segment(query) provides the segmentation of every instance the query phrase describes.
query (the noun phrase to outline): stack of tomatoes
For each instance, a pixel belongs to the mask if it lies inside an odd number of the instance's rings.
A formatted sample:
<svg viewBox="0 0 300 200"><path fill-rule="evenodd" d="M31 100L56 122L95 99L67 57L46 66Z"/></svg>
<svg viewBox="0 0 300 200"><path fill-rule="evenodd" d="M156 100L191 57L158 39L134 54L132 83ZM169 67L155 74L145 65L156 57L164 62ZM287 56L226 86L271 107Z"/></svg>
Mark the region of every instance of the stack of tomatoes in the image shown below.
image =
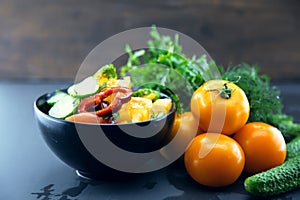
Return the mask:
<svg viewBox="0 0 300 200"><path fill-rule="evenodd" d="M225 186L234 183L239 177L243 171L252 174L261 172L282 164L284 162L286 154L286 144L281 133L277 128L262 122L253 122L247 123L249 117L250 109L249 103L244 91L235 84L235 83L223 80L211 80L206 82L195 91L191 99L191 112L184 113L180 118L180 125L175 125L184 128L179 128L188 135L189 130L194 129L198 130L198 134L193 139L187 148L184 157L184 161L186 169L189 174L194 180L203 185L216 187Z"/></svg>

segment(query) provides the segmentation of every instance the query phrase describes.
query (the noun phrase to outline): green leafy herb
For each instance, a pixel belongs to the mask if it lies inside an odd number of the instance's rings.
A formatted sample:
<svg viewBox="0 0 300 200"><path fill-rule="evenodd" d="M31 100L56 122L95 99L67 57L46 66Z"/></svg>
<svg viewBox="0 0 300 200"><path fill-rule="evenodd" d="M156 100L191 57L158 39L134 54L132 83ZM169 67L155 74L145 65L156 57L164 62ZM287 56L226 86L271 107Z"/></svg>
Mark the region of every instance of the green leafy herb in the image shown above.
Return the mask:
<svg viewBox="0 0 300 200"><path fill-rule="evenodd" d="M157 59L159 56L167 53L170 52L177 54L182 54L182 48L180 44L179 46L179 38L178 34L175 34L174 39L174 41L170 36L166 35L160 35L155 26L152 26L152 31L151 29L150 35L153 39L148 41L149 48L150 58L155 59Z"/></svg>
<svg viewBox="0 0 300 200"><path fill-rule="evenodd" d="M294 123L293 117L283 114L277 114L273 115L269 115L268 117L268 121L267 122L276 127L281 131L286 141L287 142L291 140L295 137L300 135L300 124Z"/></svg>
<svg viewBox="0 0 300 200"><path fill-rule="evenodd" d="M240 77L239 81L235 83L242 89L243 89L249 101L250 107L250 113L249 120L250 122L259 121L267 123L272 125L278 128L282 133L286 141L290 140L295 136L300 134L300 124L293 123L293 118L284 114L282 110L283 106L280 97L280 91L275 87L270 85L270 79L268 76L259 74L259 68L256 66L251 66L247 64L241 64L234 67L230 67L225 71L224 69L222 75L224 80L236 80L239 75Z"/></svg>
<svg viewBox="0 0 300 200"><path fill-rule="evenodd" d="M280 92L277 88L270 86L270 82L269 78L265 75L259 75L257 66L251 66L246 64L242 64L234 67L229 67L227 71L222 74L223 79L231 81L237 79L240 75L240 80L236 83L245 93L249 101L251 113L248 121L264 121L264 122L268 121L268 116L271 114L280 114L282 109L282 104L280 98L279 99Z"/></svg>
<svg viewBox="0 0 300 200"><path fill-rule="evenodd" d="M118 77L116 71L116 69L113 64L108 64L103 66L92 76L96 79L102 79L100 78L104 77L108 79L112 78L117 79Z"/></svg>
<svg viewBox="0 0 300 200"><path fill-rule="evenodd" d="M217 67L213 61L209 62L208 63L206 55L202 55L199 59L195 56L192 58L188 58L181 53L182 48L179 44L179 37L176 33L173 40L170 36L160 35L155 26L154 25L150 34L153 39L148 41L149 48L147 51L143 50L132 52L131 48L127 44L126 51L129 57L126 65L122 67L120 73L122 77L128 74L132 77L132 82L133 86L138 87L146 83L155 83L168 88L173 91L174 97L176 96L175 102L177 110L180 113L189 109L189 100L194 92L205 80L216 79L217 75L213 72L218 71Z"/></svg>
<svg viewBox="0 0 300 200"><path fill-rule="evenodd" d="M151 100L154 101L160 98L161 95L160 94L158 91L148 88L143 88L141 89L140 89L136 91L135 90L132 94L133 97L143 97L147 95L154 94L154 98Z"/></svg>

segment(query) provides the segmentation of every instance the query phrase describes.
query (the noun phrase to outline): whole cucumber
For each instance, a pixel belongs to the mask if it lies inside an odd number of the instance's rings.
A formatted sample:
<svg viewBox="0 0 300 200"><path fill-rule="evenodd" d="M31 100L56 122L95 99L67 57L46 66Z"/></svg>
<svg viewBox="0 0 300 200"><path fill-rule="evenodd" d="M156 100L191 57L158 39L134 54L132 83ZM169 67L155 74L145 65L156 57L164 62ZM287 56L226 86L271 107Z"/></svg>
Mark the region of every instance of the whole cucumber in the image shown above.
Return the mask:
<svg viewBox="0 0 300 200"><path fill-rule="evenodd" d="M276 195L293 190L300 186L300 156L295 156L297 157L291 158L286 161L281 165L273 168L264 172L259 173L249 177L245 179L244 185L245 189L252 194L258 196L267 196Z"/></svg>
<svg viewBox="0 0 300 200"><path fill-rule="evenodd" d="M289 159L297 156L300 155L300 136L298 136L292 140L288 143L287 142L286 149L286 159Z"/></svg>

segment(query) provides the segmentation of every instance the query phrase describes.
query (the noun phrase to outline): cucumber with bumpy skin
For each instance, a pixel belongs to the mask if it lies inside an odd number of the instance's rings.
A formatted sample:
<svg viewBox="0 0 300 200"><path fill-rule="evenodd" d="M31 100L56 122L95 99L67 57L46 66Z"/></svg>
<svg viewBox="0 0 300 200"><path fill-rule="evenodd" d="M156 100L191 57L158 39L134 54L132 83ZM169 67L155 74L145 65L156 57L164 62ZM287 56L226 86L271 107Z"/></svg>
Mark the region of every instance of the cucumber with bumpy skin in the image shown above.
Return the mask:
<svg viewBox="0 0 300 200"><path fill-rule="evenodd" d="M297 156L300 155L300 136L298 136L292 140L288 143L287 142L286 149L286 159L289 159Z"/></svg>
<svg viewBox="0 0 300 200"><path fill-rule="evenodd" d="M258 196L267 196L276 195L290 191L299 187L300 185L300 156L298 156L289 159L279 166L273 168L264 172L259 173L249 177L245 179L244 185L245 189L252 194Z"/></svg>

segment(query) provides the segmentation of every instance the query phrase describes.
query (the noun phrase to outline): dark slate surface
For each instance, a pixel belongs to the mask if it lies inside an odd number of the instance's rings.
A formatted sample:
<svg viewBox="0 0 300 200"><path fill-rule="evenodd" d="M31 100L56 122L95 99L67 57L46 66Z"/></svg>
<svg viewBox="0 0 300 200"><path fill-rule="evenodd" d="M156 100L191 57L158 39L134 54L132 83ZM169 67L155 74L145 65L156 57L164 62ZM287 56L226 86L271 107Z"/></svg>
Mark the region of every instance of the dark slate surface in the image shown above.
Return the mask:
<svg viewBox="0 0 300 200"><path fill-rule="evenodd" d="M34 119L33 110L33 103L35 99L43 93L67 86L69 83L37 82L20 82L16 83L8 82L0 82L0 105L1 111L0 118L1 126L0 133L1 137L0 142L0 200L32 200L36 199L45 200L91 200L108 199L112 200L123 199L137 200L156 199L162 200L201 199L221 200L230 199L256 199L248 194L243 188L243 181L245 177L243 176L234 184L228 187L215 189L204 187L197 184L186 174L183 167L177 164L168 167L159 171L139 176L130 180L116 181L89 181L79 178L74 171L59 160L55 156L47 147L40 136L39 131ZM281 90L286 112L294 116L297 121L300 122L300 108L299 104L300 98L299 84L277 84ZM283 200L285 199L295 200L300 198L300 189L272 199Z"/></svg>

